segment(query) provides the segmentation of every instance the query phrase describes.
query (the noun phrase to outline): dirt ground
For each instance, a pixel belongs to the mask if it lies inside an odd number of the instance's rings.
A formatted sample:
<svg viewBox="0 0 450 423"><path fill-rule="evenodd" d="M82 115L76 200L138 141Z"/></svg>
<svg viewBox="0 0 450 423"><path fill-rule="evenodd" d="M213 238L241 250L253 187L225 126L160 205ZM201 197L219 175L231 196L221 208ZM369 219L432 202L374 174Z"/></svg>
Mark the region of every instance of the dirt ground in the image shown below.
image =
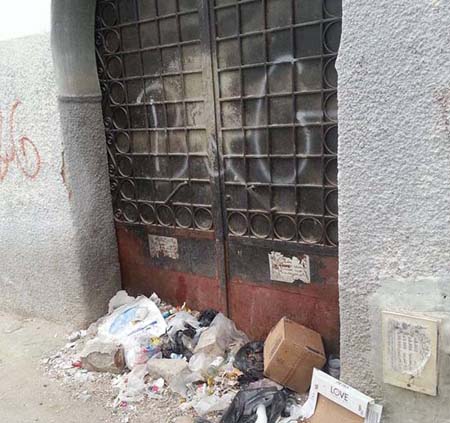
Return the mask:
<svg viewBox="0 0 450 423"><path fill-rule="evenodd" d="M125 409L113 409L111 405L115 395L112 385L112 376L105 374L94 374L82 379L69 381L49 375L45 368L45 361L68 342L66 337L71 328L37 319L27 319L0 312L0 422L11 423L32 423L36 422L49 423L107 423L172 423L175 417L184 414L179 409L179 400L171 395L165 395L163 399L155 399L136 406L130 405Z"/></svg>

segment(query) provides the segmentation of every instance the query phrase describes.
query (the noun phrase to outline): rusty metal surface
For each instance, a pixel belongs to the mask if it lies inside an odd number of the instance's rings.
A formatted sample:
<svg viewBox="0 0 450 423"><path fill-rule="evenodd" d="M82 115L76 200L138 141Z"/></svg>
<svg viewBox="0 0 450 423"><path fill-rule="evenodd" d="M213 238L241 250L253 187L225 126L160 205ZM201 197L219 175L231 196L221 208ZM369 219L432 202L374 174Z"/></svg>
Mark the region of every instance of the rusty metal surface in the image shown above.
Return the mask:
<svg viewBox="0 0 450 423"><path fill-rule="evenodd" d="M237 277L232 278L228 285L228 299L230 306L230 314L233 320L253 339L264 339L272 328L282 317L286 316L299 323L318 331L323 337L327 352L332 353L339 353L339 300L337 274L338 264L337 257L315 257L317 270L314 281L310 284L294 285L272 282L255 282L255 278L245 280ZM253 268L256 272L257 265Z"/></svg>
<svg viewBox="0 0 450 423"><path fill-rule="evenodd" d="M243 257L249 271L245 280L234 275L228 284L228 292L224 292L215 272L216 266L213 258L208 256L205 247L197 249L191 247L187 251L200 250L202 266L182 267L180 272L179 263L163 264L150 257L146 240L148 232L134 226L118 223L116 226L119 248L123 285L131 294L150 294L155 291L163 298L178 306L186 302L190 307L200 310L212 307L226 312L228 298L230 317L254 339L263 339L278 320L285 315L298 322L318 331L323 337L328 352L335 353L339 351L339 313L337 272L338 264L336 256L311 256L314 270L312 284L287 284L268 281L266 266L255 266L253 256L239 253L242 247L235 245L233 249L238 257ZM239 263L234 267L245 272ZM188 256L181 260L189 260Z"/></svg>
<svg viewBox="0 0 450 423"><path fill-rule="evenodd" d="M103 95L103 109L109 161L111 185L124 287L135 293L157 293L174 304L186 302L193 308L215 307L227 312L254 338L263 338L280 317L286 315L321 332L330 351L338 351L339 328L337 268L337 77L334 65L340 38L341 0L98 0L96 37L99 77ZM283 259L276 263L270 258L274 255ZM277 274L273 274L271 266L278 266Z"/></svg>
<svg viewBox="0 0 450 423"><path fill-rule="evenodd" d="M207 307L214 307L226 313L226 296L220 284L217 274L215 259L213 250L208 254L208 245L200 244L195 248L186 248L186 256L180 260L185 263L191 261L190 266L180 264L169 261L163 266L160 261L150 257L146 240L147 232L142 228L116 223L116 229L118 241L123 287L133 294L144 294L149 295L153 292L175 305L181 305L185 302L194 309L203 309ZM197 262L190 260L197 255ZM187 246L192 247L192 243Z"/></svg>

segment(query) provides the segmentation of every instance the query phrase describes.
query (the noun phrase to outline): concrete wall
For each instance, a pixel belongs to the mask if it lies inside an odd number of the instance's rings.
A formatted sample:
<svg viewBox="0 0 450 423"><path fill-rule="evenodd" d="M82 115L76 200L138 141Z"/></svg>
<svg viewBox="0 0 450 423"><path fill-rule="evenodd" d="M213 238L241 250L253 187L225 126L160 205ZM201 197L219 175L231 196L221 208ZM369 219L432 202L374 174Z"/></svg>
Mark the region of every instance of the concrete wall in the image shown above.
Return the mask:
<svg viewBox="0 0 450 423"><path fill-rule="evenodd" d="M450 421L450 375L448 318L449 314L450 224L450 3L442 0L386 0L363 2L344 0L343 34L338 66L339 78L339 161L340 267L341 343L344 381L384 400L387 423L426 422L441 423ZM382 384L381 372L380 313L383 309L395 311L410 311L441 316L439 395L435 398Z"/></svg>
<svg viewBox="0 0 450 423"><path fill-rule="evenodd" d="M82 325L103 313L109 298L120 285L116 245L108 185L105 142L102 127L101 109L98 103L59 104L58 97L59 92L53 62L50 41L50 0L23 0L3 8L0 20L0 110L0 250L0 308L57 320L71 321L75 325ZM41 24L25 26L34 17Z"/></svg>

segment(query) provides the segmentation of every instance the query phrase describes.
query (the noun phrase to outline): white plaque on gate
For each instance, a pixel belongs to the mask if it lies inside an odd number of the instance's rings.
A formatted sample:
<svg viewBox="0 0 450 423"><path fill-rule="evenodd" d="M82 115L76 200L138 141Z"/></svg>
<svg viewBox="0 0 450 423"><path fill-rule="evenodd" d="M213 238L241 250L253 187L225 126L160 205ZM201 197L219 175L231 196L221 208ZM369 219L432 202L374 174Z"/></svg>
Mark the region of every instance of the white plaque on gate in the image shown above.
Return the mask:
<svg viewBox="0 0 450 423"><path fill-rule="evenodd" d="M281 252L271 252L269 254L270 280L282 282L291 283L298 281L309 284L311 282L310 273L310 265L309 256L305 255L300 259L294 256L292 258L284 256Z"/></svg>

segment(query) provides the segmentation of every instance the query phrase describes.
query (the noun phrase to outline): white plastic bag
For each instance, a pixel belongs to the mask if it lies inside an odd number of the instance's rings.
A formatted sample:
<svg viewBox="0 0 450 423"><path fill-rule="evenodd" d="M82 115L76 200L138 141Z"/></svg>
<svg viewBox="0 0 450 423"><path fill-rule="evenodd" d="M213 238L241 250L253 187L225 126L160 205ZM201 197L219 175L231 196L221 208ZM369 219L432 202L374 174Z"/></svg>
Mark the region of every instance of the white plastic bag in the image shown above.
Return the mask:
<svg viewBox="0 0 450 423"><path fill-rule="evenodd" d="M177 393L183 397L183 398L187 398L189 395L189 387L192 383L202 381L204 380L203 376L197 372L190 372L189 369L185 369L185 370L176 375L172 381L171 381L169 386L172 391Z"/></svg>
<svg viewBox="0 0 450 423"><path fill-rule="evenodd" d="M147 373L145 364L144 366L136 366L130 373L122 375L117 381L116 385L119 389L119 393L114 402L114 407L119 406L121 402L138 402L144 399L144 394L146 390L145 377Z"/></svg>
<svg viewBox="0 0 450 423"><path fill-rule="evenodd" d="M124 290L120 290L113 296L109 302L108 310L108 314L111 314L113 311L122 306L130 303L134 301L136 297L129 296L127 292Z"/></svg>
<svg viewBox="0 0 450 423"><path fill-rule="evenodd" d="M136 337L131 337L123 344L124 350L125 361L128 368L132 369L138 365L146 364L149 359L153 358L162 357L159 346L153 346L150 341L150 336L144 332L144 334Z"/></svg>
<svg viewBox="0 0 450 423"><path fill-rule="evenodd" d="M193 372L198 372L203 374L207 371L206 370L211 363L213 360L214 362L215 357L206 354L202 352L199 353L195 354L194 354L189 361L189 365L188 363L189 369Z"/></svg>
<svg viewBox="0 0 450 423"><path fill-rule="evenodd" d="M145 360L142 349L145 347L145 340L149 340L153 337L159 337L165 333L167 326L163 317L155 303L145 296L140 296L130 303L122 306L113 311L109 316L107 316L98 329L98 338L104 342L114 342L123 346L125 354L125 360L128 367L132 369L139 364L144 364Z"/></svg>
<svg viewBox="0 0 450 423"><path fill-rule="evenodd" d="M184 311L180 311L171 316L167 323L168 327L168 331L167 332L171 340L174 340L174 336L178 331L186 329L186 325L192 326L193 328L198 329L199 327L199 322L194 316L189 313Z"/></svg>
<svg viewBox="0 0 450 423"><path fill-rule="evenodd" d="M225 351L235 344L243 345L249 341L248 337L241 331L237 329L234 322L219 312L211 323L210 327L201 334L197 345L195 349L195 354L202 352L213 357L224 356Z"/></svg>
<svg viewBox="0 0 450 423"><path fill-rule="evenodd" d="M205 377L214 377L216 373L218 373L220 368L224 365L225 360L222 356L215 357L201 352L192 356L188 364L189 368L192 372L197 372L201 374Z"/></svg>
<svg viewBox="0 0 450 423"><path fill-rule="evenodd" d="M145 331L145 333L155 337L158 337L164 334L167 328L166 323L157 306L148 298L144 296L140 296L133 301L118 308L106 318L104 322L99 326L98 333L99 336L106 339L109 338L120 342L124 341L131 336L134 336Z"/></svg>

